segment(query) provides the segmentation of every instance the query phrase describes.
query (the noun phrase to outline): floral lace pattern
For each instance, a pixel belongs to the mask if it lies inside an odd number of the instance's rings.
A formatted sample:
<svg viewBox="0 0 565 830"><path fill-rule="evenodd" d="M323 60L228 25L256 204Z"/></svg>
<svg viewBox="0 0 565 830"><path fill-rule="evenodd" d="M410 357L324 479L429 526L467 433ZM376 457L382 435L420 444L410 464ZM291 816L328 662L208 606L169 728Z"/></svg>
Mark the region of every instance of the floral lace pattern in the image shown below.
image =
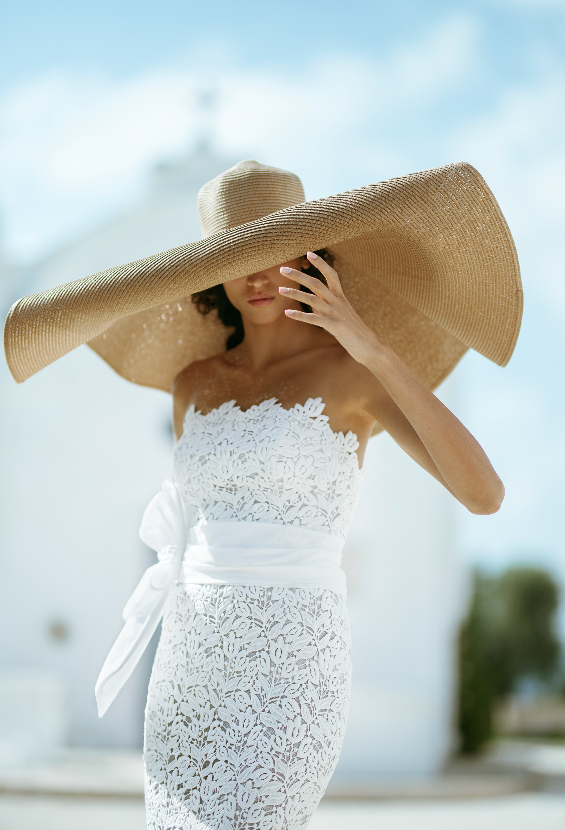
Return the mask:
<svg viewBox="0 0 565 830"><path fill-rule="evenodd" d="M145 748L147 825L150 830L297 830L306 827L327 785L337 761L345 727L350 685L350 650L348 621L344 598L331 590L178 584L169 604L150 684L146 718Z"/></svg>
<svg viewBox="0 0 565 830"><path fill-rule="evenodd" d="M183 434L176 446L174 454L174 477L182 495L188 527L210 522L245 521L301 526L337 535L344 539L350 524L362 476L356 452L359 444L354 433L335 433L322 413L325 406L321 398L311 399L286 410L273 398L243 411L231 401L203 415L191 406L186 413Z"/></svg>
<svg viewBox="0 0 565 830"><path fill-rule="evenodd" d="M327 785L339 756L346 721L350 682L350 652L348 619L343 595L323 588L273 587L177 583L167 605L160 642L150 683L145 730L146 799L148 830L299 830L307 825ZM319 397L286 410L274 398L242 412L233 400L204 415L190 407L185 417L184 432L174 451L174 476L182 498L187 528L213 522L259 522L308 528L345 538L356 502L362 474L358 465L356 435L333 432L323 413L324 405Z"/></svg>

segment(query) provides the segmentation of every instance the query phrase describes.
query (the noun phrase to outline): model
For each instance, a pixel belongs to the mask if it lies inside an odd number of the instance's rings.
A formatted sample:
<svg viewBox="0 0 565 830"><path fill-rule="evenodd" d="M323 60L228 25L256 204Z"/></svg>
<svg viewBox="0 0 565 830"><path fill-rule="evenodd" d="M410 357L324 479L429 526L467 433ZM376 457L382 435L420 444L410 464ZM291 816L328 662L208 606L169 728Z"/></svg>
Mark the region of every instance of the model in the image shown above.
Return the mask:
<svg viewBox="0 0 565 830"><path fill-rule="evenodd" d="M102 716L132 671L162 616L163 628L150 682L145 725L147 827L199 830L292 830L307 826L337 763L346 723L351 673L345 578L339 562L363 475L363 456L370 436L382 429L472 513L487 514L499 510L505 488L477 441L432 392L470 345L503 365L509 358L517 339L522 305L518 266L512 239L495 200L478 173L468 165L454 165L307 203L299 179L287 171L243 161L203 187L198 200L204 240L19 301L10 312L6 330L7 359L18 381L85 341L128 380L173 391L175 440L172 477L148 506L141 526L141 538L158 552L159 562L147 571L123 612L127 623L105 662L95 691Z"/></svg>

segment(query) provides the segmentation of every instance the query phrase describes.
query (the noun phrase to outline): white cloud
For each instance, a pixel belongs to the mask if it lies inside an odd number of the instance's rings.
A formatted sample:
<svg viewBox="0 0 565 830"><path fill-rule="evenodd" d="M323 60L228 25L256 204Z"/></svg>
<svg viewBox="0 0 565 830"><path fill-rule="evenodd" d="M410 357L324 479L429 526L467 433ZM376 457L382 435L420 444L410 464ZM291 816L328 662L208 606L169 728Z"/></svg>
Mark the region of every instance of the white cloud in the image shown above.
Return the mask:
<svg viewBox="0 0 565 830"><path fill-rule="evenodd" d="M548 305L565 317L565 283L563 279L565 211L565 143L565 70L562 66L560 72L552 71L550 75L538 78L535 82L519 88L514 87L502 92L496 109L474 122L461 124L449 140L455 152L470 161L480 169L498 197L514 235L525 269L526 287L542 292Z"/></svg>
<svg viewBox="0 0 565 830"><path fill-rule="evenodd" d="M131 194L150 161L178 150L180 140L190 135L189 79L173 74L155 74L119 84L96 78L72 78L69 74L57 73L26 84L12 91L0 105L0 120L3 138L0 144L0 167L3 184L0 196L2 207L11 223L8 227L8 243L16 255L35 254L75 228L77 219L87 222Z"/></svg>
<svg viewBox="0 0 565 830"><path fill-rule="evenodd" d="M15 89L0 102L0 204L8 219L7 244L15 257L28 259L140 191L146 171L154 162L189 148L199 130L195 102L203 80L202 68L149 73L119 82L99 77L75 77L62 72L31 81ZM410 45L402 45L384 61L333 52L329 60L298 67L293 57L281 56L280 66L243 69L225 53L212 74L217 91L216 141L228 155L252 156L303 172L308 194L313 196L365 182L377 170L390 175L406 171L407 160L383 126L399 112L421 110L437 101L469 71L475 49L476 29L471 19L459 17L447 20Z"/></svg>

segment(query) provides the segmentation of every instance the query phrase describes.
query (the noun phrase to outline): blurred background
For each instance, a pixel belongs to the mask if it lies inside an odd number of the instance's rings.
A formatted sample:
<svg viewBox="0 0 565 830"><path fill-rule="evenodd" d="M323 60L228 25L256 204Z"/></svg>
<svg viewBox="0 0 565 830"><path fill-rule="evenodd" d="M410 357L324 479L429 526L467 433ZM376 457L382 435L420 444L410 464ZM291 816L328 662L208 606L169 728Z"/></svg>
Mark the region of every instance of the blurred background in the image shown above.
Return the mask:
<svg viewBox="0 0 565 830"><path fill-rule="evenodd" d="M515 354L504 370L469 352L438 393L480 441L507 487L502 509L493 516L471 516L384 436L371 442L361 503L344 552L354 644L353 702L342 758L313 828L342 826L353 810L358 828L468 827L564 827L565 793L564 546L565 449L563 376L565 304L565 0L427 0L258 3L103 0L85 2L24 0L0 5L0 300L3 312L18 298L200 237L195 195L202 184L242 158L252 158L297 172L310 199L455 161L467 160L481 172L498 200L516 241L525 289L525 318ZM140 762L144 700L155 642L104 720L97 719L93 684L121 625L121 609L153 555L136 536L144 507L170 473L172 441L169 396L126 383L83 346L18 387L3 363L0 371L1 474L0 689L0 827L36 826L143 827Z"/></svg>

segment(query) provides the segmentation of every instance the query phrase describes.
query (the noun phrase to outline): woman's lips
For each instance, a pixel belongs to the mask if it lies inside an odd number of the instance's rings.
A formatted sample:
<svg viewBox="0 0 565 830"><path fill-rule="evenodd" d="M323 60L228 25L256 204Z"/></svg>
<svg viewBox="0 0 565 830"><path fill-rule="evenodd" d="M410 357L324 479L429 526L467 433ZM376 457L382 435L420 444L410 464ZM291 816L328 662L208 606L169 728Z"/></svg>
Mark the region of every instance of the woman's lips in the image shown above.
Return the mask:
<svg viewBox="0 0 565 830"><path fill-rule="evenodd" d="M248 303L255 307L261 307L267 305L275 299L273 296L265 293L258 293L253 295L248 299Z"/></svg>

